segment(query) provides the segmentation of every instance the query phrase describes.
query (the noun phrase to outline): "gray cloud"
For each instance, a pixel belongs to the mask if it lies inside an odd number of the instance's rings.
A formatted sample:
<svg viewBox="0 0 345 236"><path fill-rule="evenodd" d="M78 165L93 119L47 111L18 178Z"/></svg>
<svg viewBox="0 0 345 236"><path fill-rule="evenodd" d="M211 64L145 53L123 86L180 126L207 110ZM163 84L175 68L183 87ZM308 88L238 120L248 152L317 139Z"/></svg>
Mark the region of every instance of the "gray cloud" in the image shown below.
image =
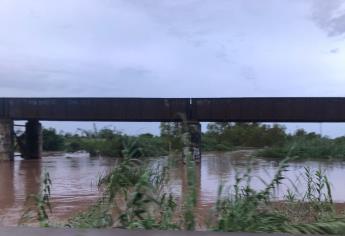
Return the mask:
<svg viewBox="0 0 345 236"><path fill-rule="evenodd" d="M209 1L183 0L173 1L119 1L91 0L86 4L79 0L71 2L66 0L50 2L42 1L28 1L24 3L14 0L1 3L0 18L0 60L2 80L0 90L4 95L30 95L34 93L38 96L48 94L64 96L89 94L95 96L265 96L278 94L283 95L318 95L308 93L306 89L301 87L310 83L323 89L325 78L319 75L328 74L327 80L333 79L338 85L343 84L338 78L340 68L333 66L339 62L334 59L325 64L322 52L329 48L339 48L337 55L341 54L341 46L324 38L322 34L311 28L307 18L310 8L309 0L303 1L283 1L279 3L269 0L259 4L251 1ZM340 5L334 4L327 5L326 12L315 12L316 4L323 4L319 1L313 1L314 15L321 22L326 22ZM255 76L256 89L248 86ZM242 65L247 65L255 74L242 69ZM273 86L278 78L285 81L277 86ZM236 85L237 89L231 92L225 88ZM319 68L322 63L322 71L315 73L314 68ZM329 89L335 93L342 93Z"/></svg>
<svg viewBox="0 0 345 236"><path fill-rule="evenodd" d="M344 56L344 41L339 37L327 36L342 36L344 31L344 14L342 0L267 0L263 1L243 0L160 0L91 0L86 2L81 0L63 0L57 1L35 0L3 0L0 4L0 96L111 96L178 97L275 96L344 96L345 79Z"/></svg>
<svg viewBox="0 0 345 236"><path fill-rule="evenodd" d="M329 52L333 54L335 54L339 53L340 49L338 48L333 48L335 49L331 49Z"/></svg>
<svg viewBox="0 0 345 236"><path fill-rule="evenodd" d="M312 18L322 29L326 30L329 36L337 36L345 34L345 6L344 1L340 0L333 0L329 1L319 0L313 0L312 11Z"/></svg>

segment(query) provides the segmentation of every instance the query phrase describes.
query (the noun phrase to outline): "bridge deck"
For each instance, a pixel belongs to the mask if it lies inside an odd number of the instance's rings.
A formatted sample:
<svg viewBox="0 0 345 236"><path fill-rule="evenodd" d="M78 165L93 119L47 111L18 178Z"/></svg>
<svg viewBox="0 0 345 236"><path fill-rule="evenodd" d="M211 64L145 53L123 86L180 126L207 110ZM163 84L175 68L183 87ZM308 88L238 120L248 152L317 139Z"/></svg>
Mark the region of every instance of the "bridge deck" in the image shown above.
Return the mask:
<svg viewBox="0 0 345 236"><path fill-rule="evenodd" d="M31 119L57 121L137 121L150 122L191 120L198 121L240 121L271 122L345 122L345 98L330 97L316 98L291 97L279 98L261 98L195 98L191 99L187 98L0 98L0 118L16 120L26 120Z"/></svg>
<svg viewBox="0 0 345 236"><path fill-rule="evenodd" d="M48 236L46 235L53 236L115 236L113 235L120 236L226 236L224 235L233 236L244 236L267 235L273 235L271 234L265 234L243 233L229 233L207 232L200 232L192 231L188 232L184 231L135 231L116 229L94 229L86 230L68 229L46 228L38 228L16 227L11 228L0 228L0 236ZM285 235L283 234L274 234L274 236Z"/></svg>

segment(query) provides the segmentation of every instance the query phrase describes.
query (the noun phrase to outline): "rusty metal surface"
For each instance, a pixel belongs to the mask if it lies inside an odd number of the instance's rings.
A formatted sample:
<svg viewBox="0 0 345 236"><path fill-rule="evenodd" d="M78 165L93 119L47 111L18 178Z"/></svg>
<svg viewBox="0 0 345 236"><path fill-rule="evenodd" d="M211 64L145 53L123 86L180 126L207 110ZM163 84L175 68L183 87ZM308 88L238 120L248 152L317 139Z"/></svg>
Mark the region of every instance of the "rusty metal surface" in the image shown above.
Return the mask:
<svg viewBox="0 0 345 236"><path fill-rule="evenodd" d="M204 121L241 121L270 122L345 122L345 98L327 97L329 98L304 98L196 98L192 99L186 98L0 98L0 118L19 120L35 119L40 120L63 121L177 121L185 120Z"/></svg>
<svg viewBox="0 0 345 236"><path fill-rule="evenodd" d="M164 99L132 98L9 98L4 100L9 110L7 115L9 119L20 120L36 119L41 120L70 121L177 121L181 119L180 117L187 113L188 109L189 99ZM0 113L0 117L6 115Z"/></svg>
<svg viewBox="0 0 345 236"><path fill-rule="evenodd" d="M345 122L345 98L231 98L209 99L193 99L193 114L196 119L203 121L233 121L244 122L248 121L263 122Z"/></svg>
<svg viewBox="0 0 345 236"><path fill-rule="evenodd" d="M266 235L283 236L288 234L284 234L250 233L223 233L217 232L179 231L157 231L143 230L139 231L118 229L77 229L39 228L17 227L11 228L0 228L0 236L47 236L45 235L54 236L115 236L113 235L120 236L227 236L245 236Z"/></svg>

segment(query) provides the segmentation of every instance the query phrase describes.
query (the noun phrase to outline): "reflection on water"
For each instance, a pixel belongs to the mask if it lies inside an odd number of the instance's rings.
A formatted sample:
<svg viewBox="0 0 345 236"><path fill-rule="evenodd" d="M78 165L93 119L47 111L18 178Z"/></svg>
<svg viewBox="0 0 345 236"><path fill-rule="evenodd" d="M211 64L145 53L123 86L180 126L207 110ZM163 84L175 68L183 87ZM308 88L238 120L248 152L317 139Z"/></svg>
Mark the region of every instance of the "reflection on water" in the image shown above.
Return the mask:
<svg viewBox="0 0 345 236"><path fill-rule="evenodd" d="M100 196L97 186L97 180L115 163L114 159L108 158L92 158L83 152L78 154L64 154L44 157L40 160L23 160L17 159L13 162L6 161L0 162L0 225L16 225L19 219L29 204L34 204L27 201L27 197L39 192L40 177L45 171L49 172L53 182L52 195L53 216L57 219L63 219L70 216L78 211L85 209ZM197 165L196 174L197 178L196 183L198 191L198 212L204 212L216 201L219 184L226 183L231 184L236 172L244 172L248 167L248 158L253 152L249 150L229 153L216 153L204 155L202 159L201 165ZM296 175L302 183L302 175L304 166L308 166L313 169L324 168L333 188L334 199L339 202L345 202L345 191L342 178L345 171L345 162L341 161L334 162L320 161L291 162L286 176L303 192L303 185L296 179ZM185 166L181 163L176 163L170 170L170 178L168 188L178 197L182 200L187 186L187 175ZM278 161L257 158L252 161L252 174L268 181L278 168ZM285 190L292 184L286 181L277 193L277 197L282 197ZM256 188L264 187L262 181L258 178L253 178L252 186ZM153 159L152 164L164 162L166 159Z"/></svg>
<svg viewBox="0 0 345 236"><path fill-rule="evenodd" d="M13 206L15 197L14 196L14 175L14 164L10 162L0 162L0 171L1 175L0 180L0 190L1 195L0 200L0 207L1 205L0 211L5 210L12 207ZM3 175L4 176L6 177L4 179Z"/></svg>
<svg viewBox="0 0 345 236"><path fill-rule="evenodd" d="M18 174L19 172L18 181L16 182L20 183L21 187L20 187L23 191L22 195L20 196L24 199L28 196L38 194L40 189L41 167L41 162L39 161L33 160L29 160L27 161L23 161L19 162L19 165Z"/></svg>
<svg viewBox="0 0 345 236"><path fill-rule="evenodd" d="M61 219L74 214L76 210L82 210L86 208L99 197L99 192L97 186L98 177L106 172L109 167L111 167L114 160L109 158L91 158L87 155L82 153L81 154L49 156L44 157L40 160L25 160L17 159L13 162L7 161L0 162L0 225L16 225L18 221L23 214L33 203L32 198L28 197L38 193L40 189L40 180L42 175L45 171L49 172L53 185L51 190L52 194L51 202L52 201L54 217Z"/></svg>

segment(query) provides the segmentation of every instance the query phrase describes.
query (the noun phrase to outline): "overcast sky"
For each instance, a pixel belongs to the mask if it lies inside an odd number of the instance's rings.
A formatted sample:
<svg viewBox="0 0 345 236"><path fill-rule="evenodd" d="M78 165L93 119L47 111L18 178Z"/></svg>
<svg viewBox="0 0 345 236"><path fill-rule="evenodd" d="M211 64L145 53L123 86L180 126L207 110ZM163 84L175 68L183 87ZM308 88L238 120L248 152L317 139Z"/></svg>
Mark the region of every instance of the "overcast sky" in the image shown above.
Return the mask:
<svg viewBox="0 0 345 236"><path fill-rule="evenodd" d="M0 0L0 96L97 96L120 97L236 97L261 96L345 96L345 1L339 0L122 0ZM119 128L131 132L143 132L148 131L157 124L135 126L122 123ZM335 135L345 134L345 124L336 126L327 124L323 129L326 134ZM77 124L71 123L56 127L69 129ZM300 124L292 124L290 128L300 127ZM318 130L320 126L316 124L311 126Z"/></svg>

